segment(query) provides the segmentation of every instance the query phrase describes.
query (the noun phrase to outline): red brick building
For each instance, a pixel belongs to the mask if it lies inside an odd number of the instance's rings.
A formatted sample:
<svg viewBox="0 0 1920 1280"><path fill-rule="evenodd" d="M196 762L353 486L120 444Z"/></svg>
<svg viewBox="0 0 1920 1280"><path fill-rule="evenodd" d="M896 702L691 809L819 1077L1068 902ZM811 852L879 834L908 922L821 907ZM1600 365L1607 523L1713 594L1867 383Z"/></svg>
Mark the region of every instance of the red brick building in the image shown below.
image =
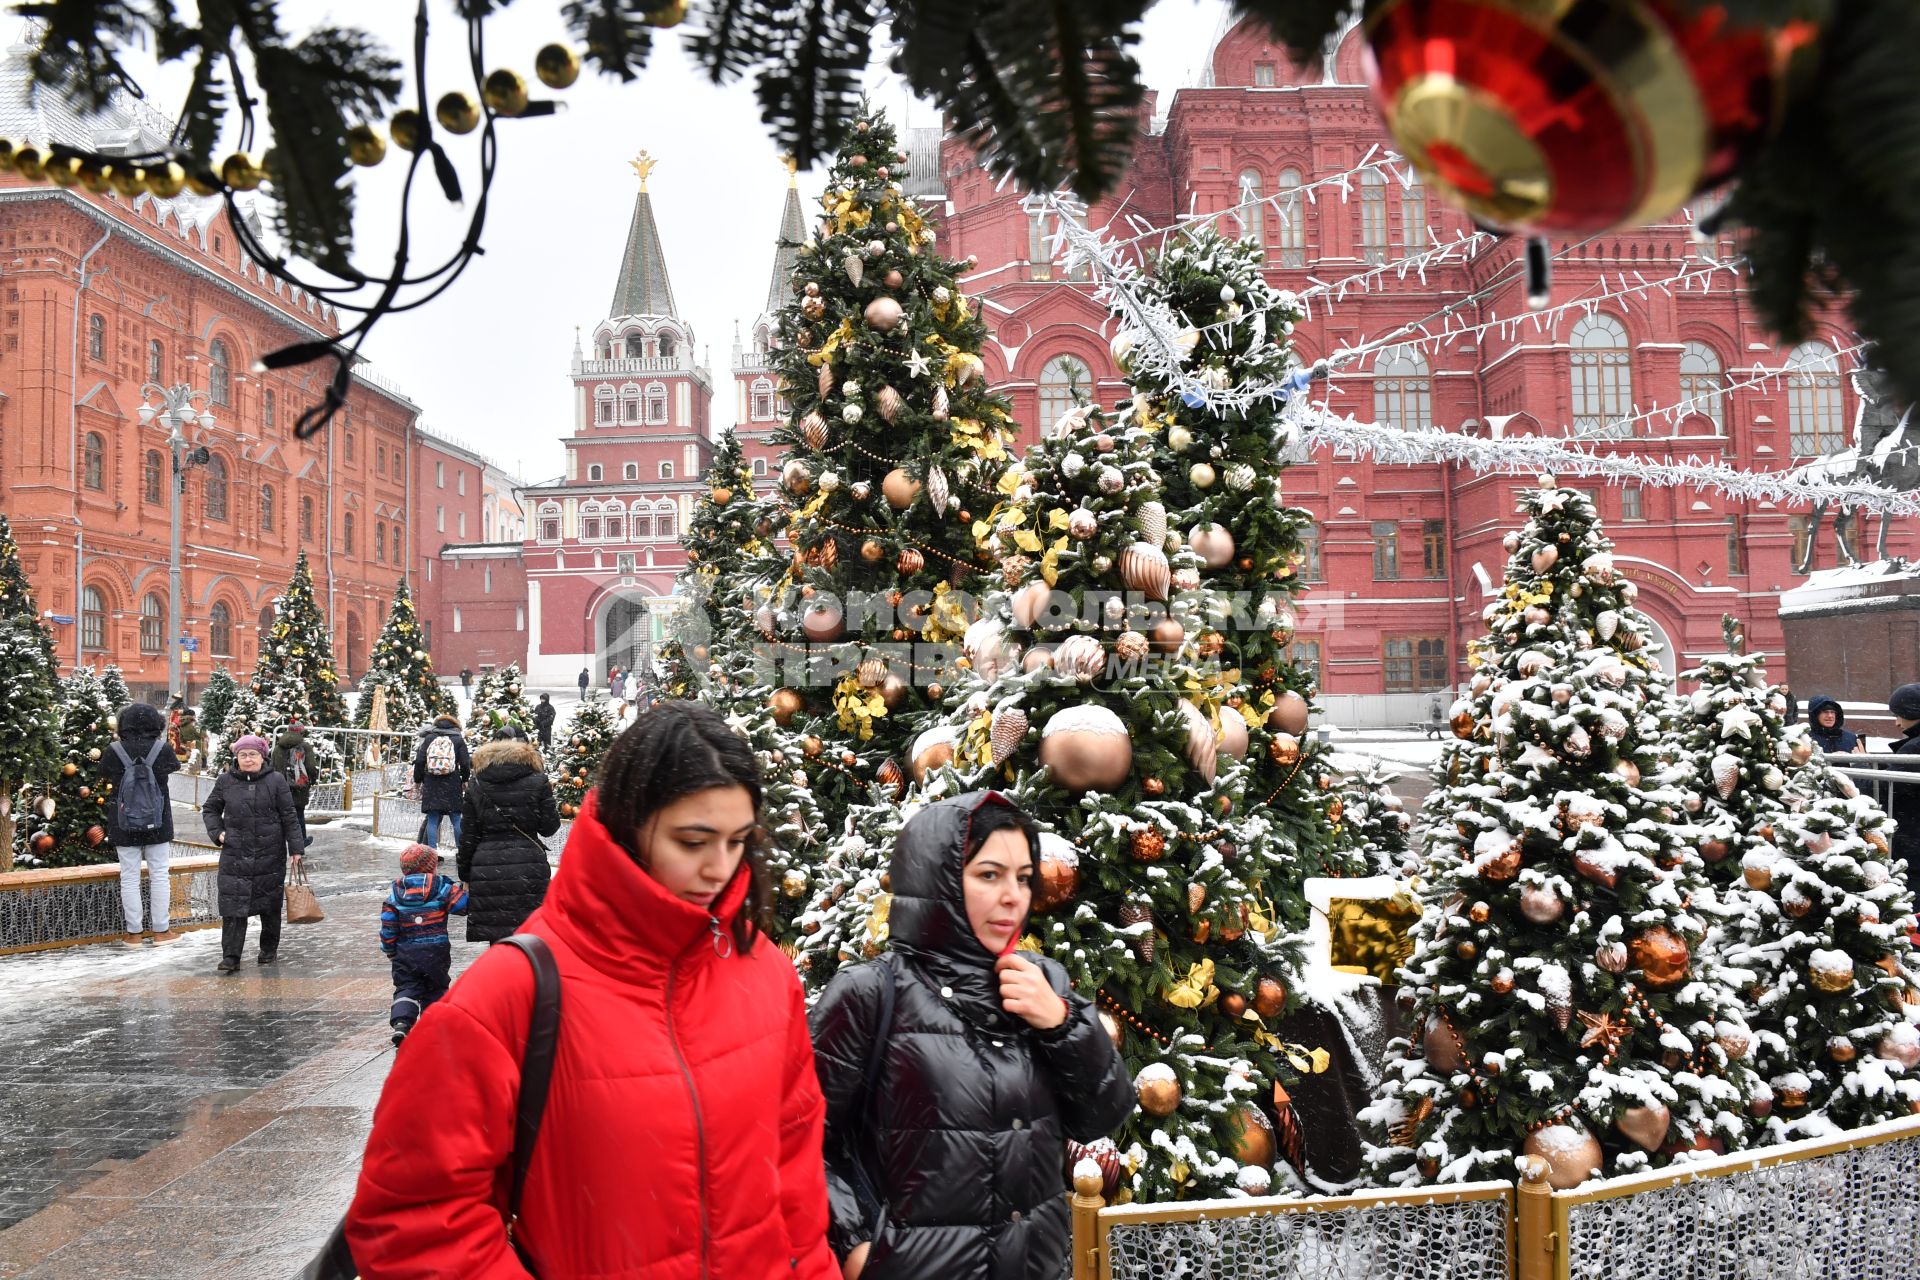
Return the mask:
<svg viewBox="0 0 1920 1280"><path fill-rule="evenodd" d="M11 518L38 601L50 613L75 620L53 628L62 663L119 664L136 693L162 694L168 679L169 449L165 431L139 422L144 384L189 385L203 392L215 425L187 433L210 461L188 471L183 497L182 632L197 643L188 672L196 689L211 667L251 670L258 633L301 548L308 552L343 678L358 676L407 558L410 442L418 411L412 401L369 373L355 378L347 407L317 438L296 440L294 420L321 395L330 365L255 373L263 352L339 332L336 317L325 303L266 275L244 256L222 202L186 194L168 201L27 182L0 174L0 508ZM0 135L43 144L51 140L137 153L163 145L171 124L132 102L84 120L52 100L28 101L22 47L0 64Z"/></svg>
<svg viewBox="0 0 1920 1280"><path fill-rule="evenodd" d="M415 429L416 533L410 561L416 603L439 676L449 679L464 668L478 673L510 662L524 664L528 648L527 587L522 550L527 531L517 492L523 483L483 455L432 430Z"/></svg>
<svg viewBox="0 0 1920 1280"><path fill-rule="evenodd" d="M1840 335L1787 350L1776 345L1745 295L1720 279L1711 292L1647 292L1484 336L1398 347L1344 368L1329 388L1331 410L1406 428L1577 437L1595 449L1672 458L1699 456L1754 470L1778 470L1846 445L1857 406ZM1351 32L1322 72L1297 69L1256 23L1237 24L1214 47L1205 84L1179 91L1139 144L1127 176L1088 216L1097 228L1119 211L1152 227L1241 205L1254 195L1280 198L1227 225L1266 245L1272 284L1296 291L1349 277L1474 230L1464 216L1428 197L1411 174L1371 171L1339 190L1286 199L1286 191L1359 166L1372 148L1390 145L1364 83L1360 42ZM1352 725L1420 719L1433 691L1464 677L1466 644L1482 633L1481 606L1499 587L1505 534L1527 477L1479 474L1446 464L1391 466L1317 449L1287 474L1287 491L1316 518L1297 652L1317 665L1331 719ZM965 144L913 130L913 191L933 204L947 254L980 260L969 280L995 334L986 354L991 377L1011 398L1029 437L1068 405L1076 386L1110 404L1127 390L1106 346L1112 325L1084 282L1065 278L1052 261L1046 218L980 168ZM1668 661L1719 648L1722 613L1744 618L1754 648L1779 653L1778 594L1804 580L1790 568L1806 513L1706 492L1589 484L1645 610L1669 642ZM1459 264L1377 277L1369 290L1319 302L1293 337L1307 362L1428 317L1473 293L1472 322L1529 315L1514 243ZM1591 239L1556 260L1552 303L1563 304L1672 272L1692 250L1689 227L1674 225ZM1746 372L1792 365L1801 372L1754 389L1725 389ZM1913 555L1920 544L1910 521L1893 533L1892 552ZM1632 421L1648 410L1692 401L1685 417Z"/></svg>

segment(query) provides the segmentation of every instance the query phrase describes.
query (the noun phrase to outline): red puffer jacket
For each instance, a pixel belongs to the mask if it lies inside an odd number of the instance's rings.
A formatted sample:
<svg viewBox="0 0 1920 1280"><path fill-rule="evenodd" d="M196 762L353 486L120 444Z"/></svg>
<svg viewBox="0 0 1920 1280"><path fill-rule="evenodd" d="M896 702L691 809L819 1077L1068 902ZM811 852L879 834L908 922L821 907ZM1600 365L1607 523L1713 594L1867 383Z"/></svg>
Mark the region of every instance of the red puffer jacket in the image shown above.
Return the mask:
<svg viewBox="0 0 1920 1280"><path fill-rule="evenodd" d="M826 1241L827 1199L821 1150L823 1115L800 988L789 959L762 938L745 954L721 955L719 926L744 900L748 879L739 875L709 913L666 893L607 835L590 799L575 822L552 890L523 929L548 941L562 975L562 1015L555 1071L515 1233L541 1280L840 1280ZM527 1274L508 1241L503 1221L521 1060L532 1006L531 966L515 949L495 948L480 958L420 1021L399 1053L380 1101L346 1229L364 1280L524 1280Z"/></svg>

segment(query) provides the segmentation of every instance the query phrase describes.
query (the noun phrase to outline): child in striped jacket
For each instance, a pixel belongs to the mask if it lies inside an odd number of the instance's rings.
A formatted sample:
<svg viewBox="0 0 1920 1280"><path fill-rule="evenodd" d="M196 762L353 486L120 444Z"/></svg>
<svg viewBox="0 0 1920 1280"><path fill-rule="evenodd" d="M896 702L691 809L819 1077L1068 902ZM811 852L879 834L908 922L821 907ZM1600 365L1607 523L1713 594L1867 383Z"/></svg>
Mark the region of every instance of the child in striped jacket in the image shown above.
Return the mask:
<svg viewBox="0 0 1920 1280"><path fill-rule="evenodd" d="M395 1045L402 1041L426 1008L446 993L450 984L451 953L447 922L449 915L466 913L468 898L466 886L437 872L438 852L417 842L407 847L401 854L402 876L394 881L381 910L381 947L390 960L395 993L389 1016Z"/></svg>

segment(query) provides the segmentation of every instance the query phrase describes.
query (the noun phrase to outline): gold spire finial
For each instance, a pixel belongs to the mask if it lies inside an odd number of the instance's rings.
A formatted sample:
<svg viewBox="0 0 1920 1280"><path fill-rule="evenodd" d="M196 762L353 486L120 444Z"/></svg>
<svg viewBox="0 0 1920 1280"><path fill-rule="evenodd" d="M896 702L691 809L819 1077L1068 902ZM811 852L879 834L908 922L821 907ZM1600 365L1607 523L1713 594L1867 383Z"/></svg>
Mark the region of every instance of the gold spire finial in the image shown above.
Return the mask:
<svg viewBox="0 0 1920 1280"><path fill-rule="evenodd" d="M781 157L784 166L789 174L789 188L797 187L797 160L790 152Z"/></svg>
<svg viewBox="0 0 1920 1280"><path fill-rule="evenodd" d="M650 172L660 163L643 149L629 164L640 178L640 189L643 193L647 191L647 182Z"/></svg>

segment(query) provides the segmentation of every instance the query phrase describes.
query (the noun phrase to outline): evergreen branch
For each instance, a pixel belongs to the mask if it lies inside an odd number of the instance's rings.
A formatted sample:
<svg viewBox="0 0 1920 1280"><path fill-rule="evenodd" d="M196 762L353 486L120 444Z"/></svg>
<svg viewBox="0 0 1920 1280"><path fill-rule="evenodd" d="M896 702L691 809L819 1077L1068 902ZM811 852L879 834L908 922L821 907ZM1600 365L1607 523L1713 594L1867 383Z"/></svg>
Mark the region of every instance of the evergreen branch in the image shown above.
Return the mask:
<svg viewBox="0 0 1920 1280"><path fill-rule="evenodd" d="M1357 9L1356 0L1231 0L1235 18L1252 18L1264 24L1270 33L1286 47L1294 59L1304 66L1317 65L1326 53L1330 43Z"/></svg>
<svg viewBox="0 0 1920 1280"><path fill-rule="evenodd" d="M563 17L570 31L586 47L588 59L604 74L617 77L624 82L634 81L645 67L651 52L653 37L646 15L658 7L657 0L568 0L562 7Z"/></svg>
<svg viewBox="0 0 1920 1280"><path fill-rule="evenodd" d="M731 82L773 54L777 45L774 35L779 29L783 13L765 0L715 0L708 8L705 25L689 33L687 44L690 54L705 67L710 81L716 84Z"/></svg>
<svg viewBox="0 0 1920 1280"><path fill-rule="evenodd" d="M858 113L861 100L861 76L869 58L875 13L869 0L805 0L799 21L792 25L774 66L762 72L755 91L763 109L763 119L784 149L791 152L801 167L810 167L828 148L846 123Z"/></svg>
<svg viewBox="0 0 1920 1280"><path fill-rule="evenodd" d="M29 63L37 88L56 87L91 112L105 108L113 97L133 83L118 56L120 49L137 41L143 31L171 17L171 4L159 0L156 10L122 0L47 0L16 5L16 12L30 20L45 24L42 38Z"/></svg>

